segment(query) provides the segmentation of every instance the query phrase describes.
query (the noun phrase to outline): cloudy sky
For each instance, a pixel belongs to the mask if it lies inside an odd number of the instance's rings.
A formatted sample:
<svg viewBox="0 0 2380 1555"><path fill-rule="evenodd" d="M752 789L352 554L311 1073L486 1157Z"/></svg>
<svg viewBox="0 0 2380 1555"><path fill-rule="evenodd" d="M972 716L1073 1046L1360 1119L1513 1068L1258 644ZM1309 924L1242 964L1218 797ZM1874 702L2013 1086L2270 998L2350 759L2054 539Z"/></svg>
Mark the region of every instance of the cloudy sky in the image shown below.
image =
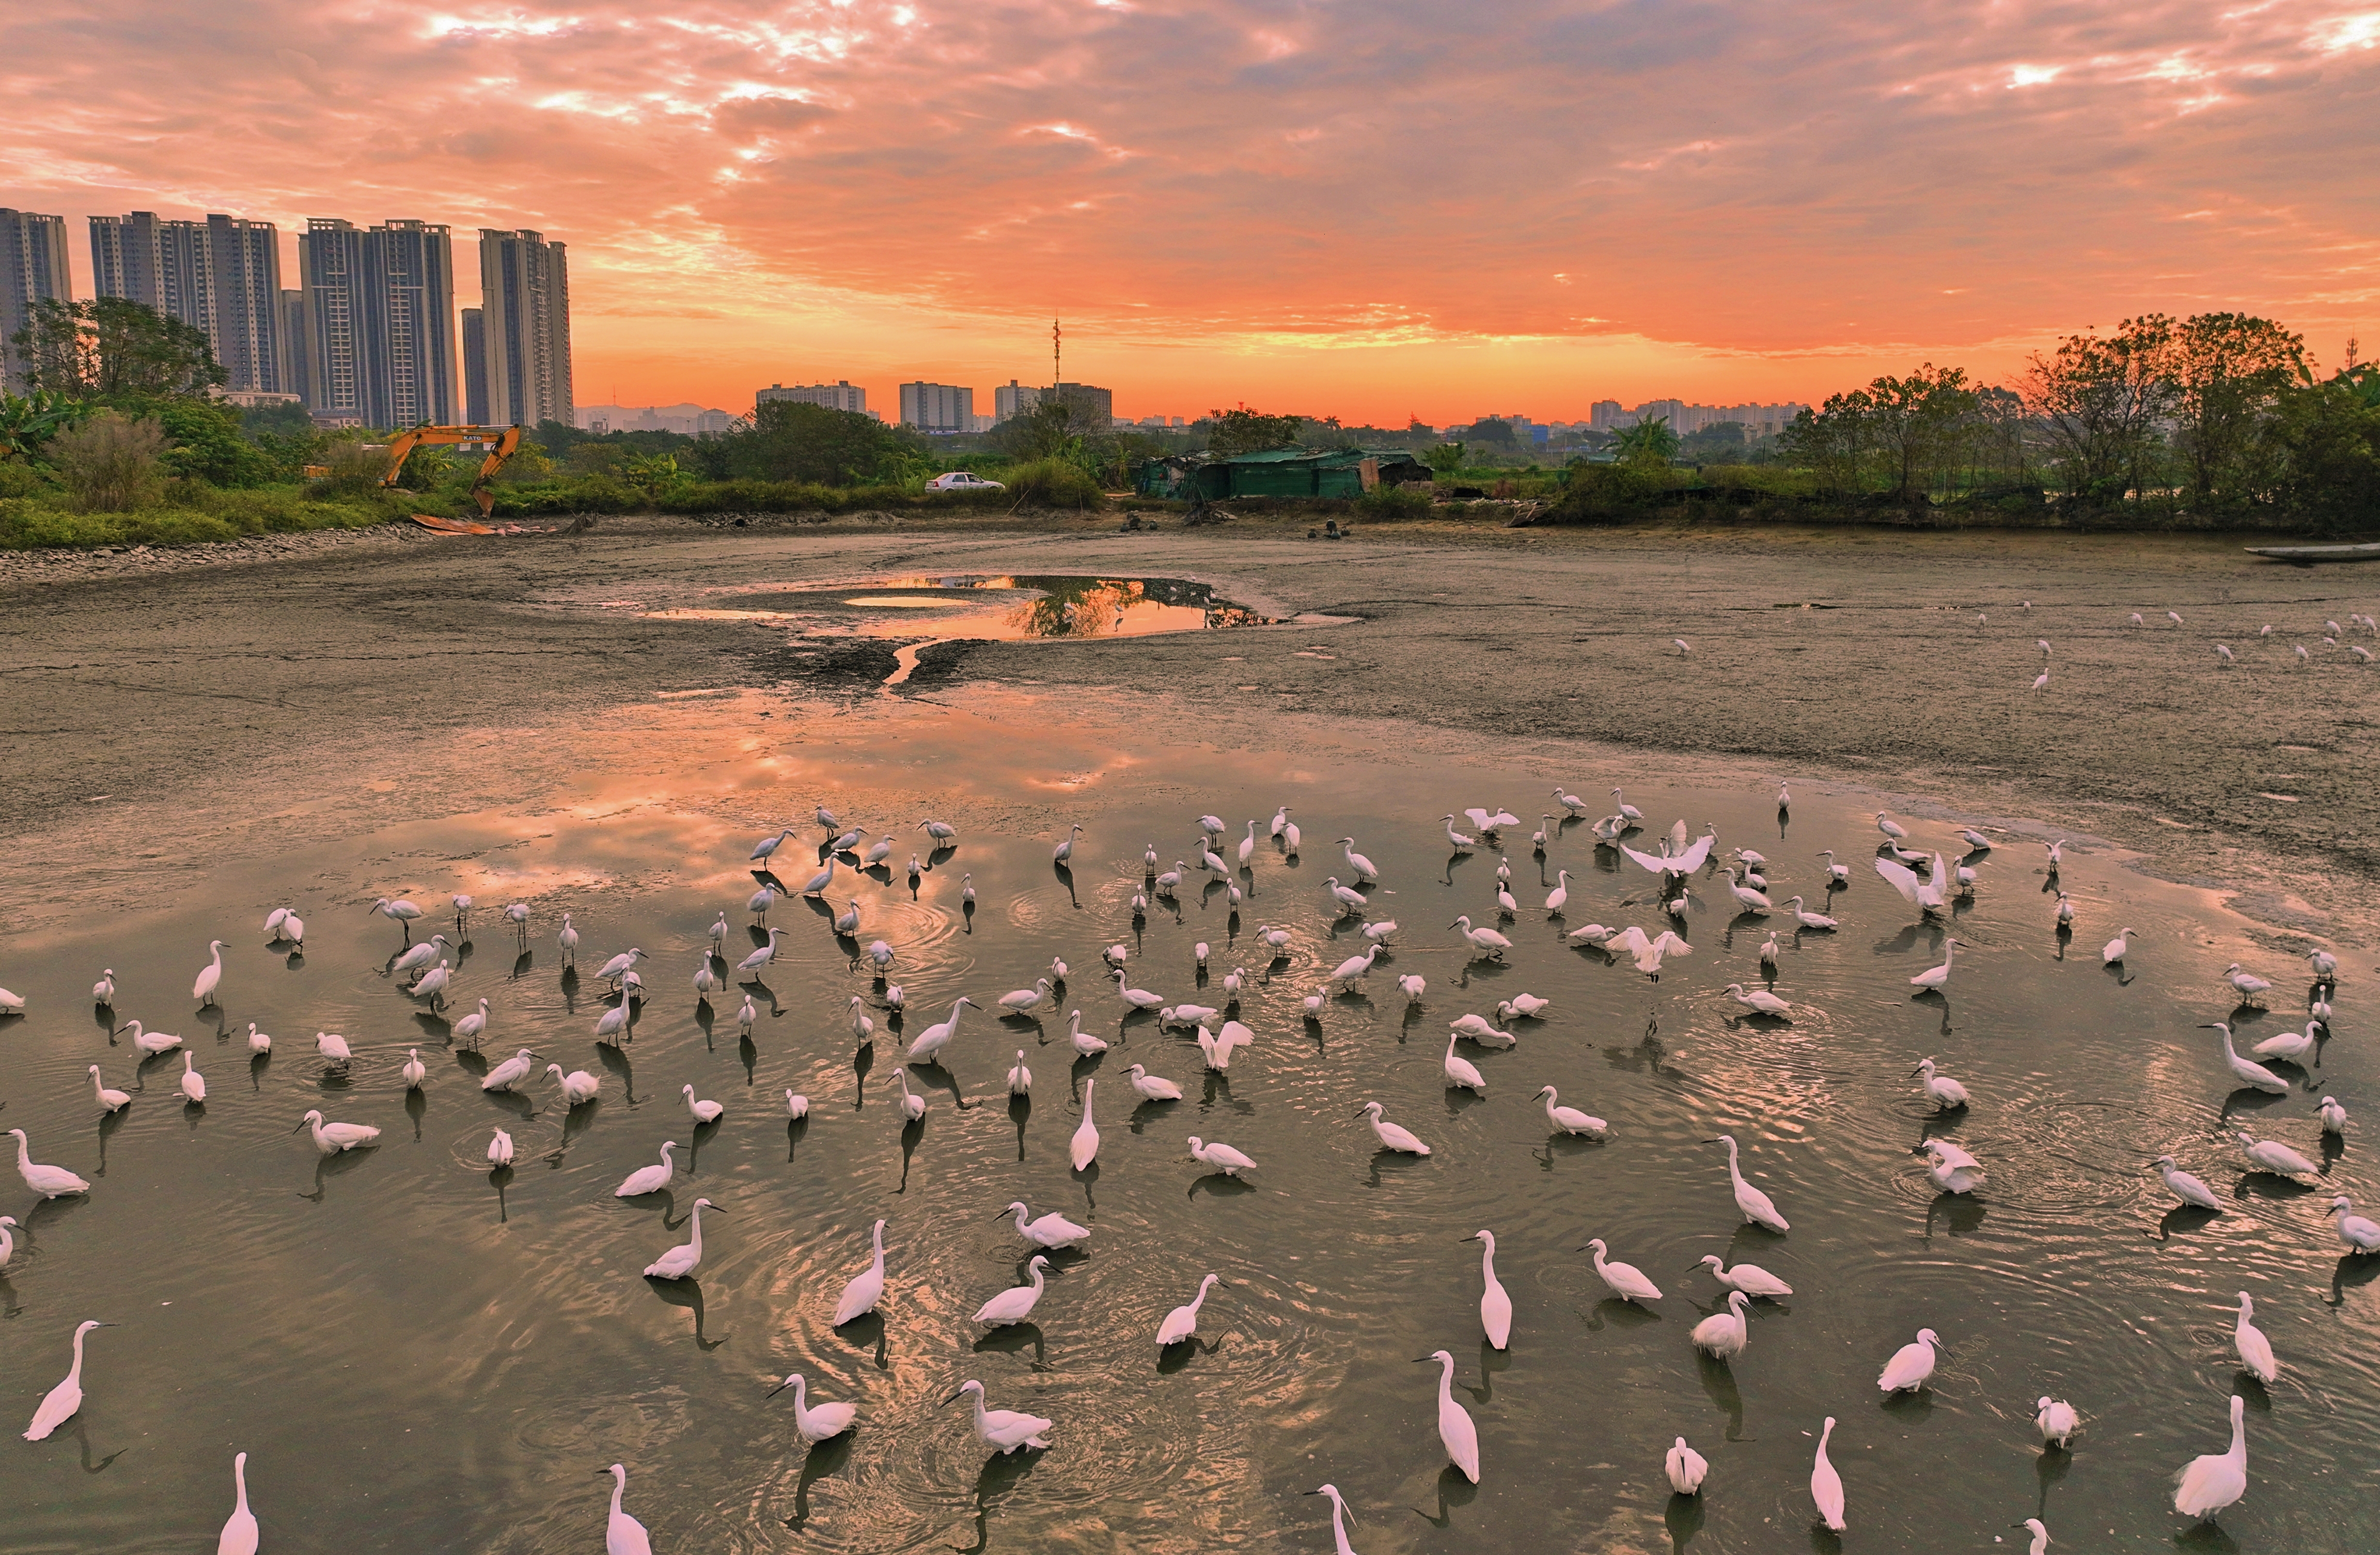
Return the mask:
<svg viewBox="0 0 2380 1555"><path fill-rule="evenodd" d="M310 214L542 229L570 244L579 402L748 404L754 385L849 377L885 405L898 381L1046 382L1050 315L1065 317L1068 376L1114 386L1120 413L1186 415L1232 402L1397 423L1510 410L1570 419L1598 398L1806 399L1930 358L2004 376L2043 340L2145 310L2254 310L2300 327L2328 363L2353 334L2380 349L2380 0L2055 3L2033 0L1839 0L1834 5L1265 0L593 1L518 4L60 1L13 7L0 66L0 204L65 213L88 288L87 213L225 212L282 223L291 285L295 231ZM456 252L464 302L478 299L469 244Z"/></svg>

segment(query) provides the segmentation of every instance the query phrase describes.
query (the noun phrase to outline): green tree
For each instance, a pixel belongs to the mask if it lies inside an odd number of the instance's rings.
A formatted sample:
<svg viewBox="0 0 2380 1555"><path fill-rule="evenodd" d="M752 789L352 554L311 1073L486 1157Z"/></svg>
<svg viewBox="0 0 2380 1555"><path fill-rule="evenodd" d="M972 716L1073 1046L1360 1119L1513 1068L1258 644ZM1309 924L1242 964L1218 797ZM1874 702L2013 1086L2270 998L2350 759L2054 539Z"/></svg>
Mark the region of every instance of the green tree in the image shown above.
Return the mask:
<svg viewBox="0 0 2380 1555"><path fill-rule="evenodd" d="M2282 512L2298 524L2327 535L2367 534L2380 529L2380 373L2352 366L2327 383L2301 384L2282 393L2275 407L2269 433L2277 460L2276 500Z"/></svg>
<svg viewBox="0 0 2380 1555"><path fill-rule="evenodd" d="M1644 469L1665 469L1679 452L1681 440L1665 417L1655 417L1621 430L1613 442L1619 463Z"/></svg>
<svg viewBox="0 0 2380 1555"><path fill-rule="evenodd" d="M38 461L46 443L59 432L76 424L88 412L89 407L51 392L35 390L24 398L0 392L0 460Z"/></svg>
<svg viewBox="0 0 2380 1555"><path fill-rule="evenodd" d="M1500 418L1491 417L1481 419L1471 426L1467 435L1472 442L1494 445L1500 448L1516 448L1519 440L1511 423Z"/></svg>
<svg viewBox="0 0 2380 1555"><path fill-rule="evenodd" d="M1957 466L1973 427L1977 398L1961 368L1936 369L1929 361L1904 377L1878 376L1864 392L1866 441L1877 456L1889 492L1898 502L1921 503Z"/></svg>
<svg viewBox="0 0 2380 1555"><path fill-rule="evenodd" d="M2204 514L2241 507L2269 492L2277 474L2269 434L2273 413L2283 393L2306 377L2302 338L2266 320L2232 312L2192 316L2173 331L2168 362L2175 443L2187 499L2192 511Z"/></svg>
<svg viewBox="0 0 2380 1555"><path fill-rule="evenodd" d="M2066 337L2050 355L2033 354L2024 381L2024 395L2069 497L2083 502L2116 503L2151 489L2164 450L2160 428L2172 407L2173 389L2168 363L2175 326L2168 316L2153 314L2123 321L2114 335L2083 334Z"/></svg>
<svg viewBox="0 0 2380 1555"><path fill-rule="evenodd" d="M923 451L922 441L861 414L806 404L770 400L757 407L750 431L731 437L727 464L735 476L844 487L880 478L887 464Z"/></svg>
<svg viewBox="0 0 2380 1555"><path fill-rule="evenodd" d="M1422 455L1424 461L1440 480L1451 478L1461 469L1466 447L1464 442L1455 441L1442 443L1424 450Z"/></svg>
<svg viewBox="0 0 2380 1555"><path fill-rule="evenodd" d="M1055 458L1077 463L1083 451L1086 432L1076 401L1049 395L1026 411L997 424L990 438L993 449L1022 460L1032 461Z"/></svg>
<svg viewBox="0 0 2380 1555"><path fill-rule="evenodd" d="M1869 443L1865 421L1869 402L1864 391L1830 395L1818 408L1803 408L1779 436L1780 450L1793 466L1810 471L1817 491L1839 500L1864 491Z"/></svg>
<svg viewBox="0 0 2380 1555"><path fill-rule="evenodd" d="M11 339L19 359L26 362L29 386L79 399L125 395L192 396L226 381L203 331L127 298L103 298L83 302L46 298L32 304L30 322Z"/></svg>
<svg viewBox="0 0 2380 1555"><path fill-rule="evenodd" d="M1242 404L1231 410L1211 409L1207 416L1208 453L1220 457L1298 446L1298 433L1304 419L1294 416L1267 416Z"/></svg>

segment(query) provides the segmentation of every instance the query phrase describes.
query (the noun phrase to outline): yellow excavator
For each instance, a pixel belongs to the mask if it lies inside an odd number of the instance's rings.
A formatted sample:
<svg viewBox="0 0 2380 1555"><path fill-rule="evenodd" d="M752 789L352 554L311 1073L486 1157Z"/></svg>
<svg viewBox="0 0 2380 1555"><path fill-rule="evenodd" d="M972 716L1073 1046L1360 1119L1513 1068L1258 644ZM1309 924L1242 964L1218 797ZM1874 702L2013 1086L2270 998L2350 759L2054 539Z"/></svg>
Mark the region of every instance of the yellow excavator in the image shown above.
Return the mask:
<svg viewBox="0 0 2380 1555"><path fill-rule="evenodd" d="M470 492L485 518L492 514L493 495L488 487L496 474L518 449L524 434L523 427L439 426L422 425L398 434L388 444L389 466L378 483L382 489L394 491L407 458L416 447L430 445L484 444L486 453Z"/></svg>

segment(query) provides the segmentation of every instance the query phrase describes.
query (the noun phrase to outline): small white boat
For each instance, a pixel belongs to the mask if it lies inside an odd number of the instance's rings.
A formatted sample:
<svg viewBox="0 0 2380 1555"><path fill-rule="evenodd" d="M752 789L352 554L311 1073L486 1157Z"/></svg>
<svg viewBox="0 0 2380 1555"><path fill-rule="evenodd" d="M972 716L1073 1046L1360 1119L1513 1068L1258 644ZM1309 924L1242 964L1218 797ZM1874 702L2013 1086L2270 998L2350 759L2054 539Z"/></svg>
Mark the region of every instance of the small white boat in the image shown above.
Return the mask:
<svg viewBox="0 0 2380 1555"><path fill-rule="evenodd" d="M2243 548L2250 553L2294 563L2350 562L2380 560L2380 543L2359 543L2343 545L2262 546Z"/></svg>

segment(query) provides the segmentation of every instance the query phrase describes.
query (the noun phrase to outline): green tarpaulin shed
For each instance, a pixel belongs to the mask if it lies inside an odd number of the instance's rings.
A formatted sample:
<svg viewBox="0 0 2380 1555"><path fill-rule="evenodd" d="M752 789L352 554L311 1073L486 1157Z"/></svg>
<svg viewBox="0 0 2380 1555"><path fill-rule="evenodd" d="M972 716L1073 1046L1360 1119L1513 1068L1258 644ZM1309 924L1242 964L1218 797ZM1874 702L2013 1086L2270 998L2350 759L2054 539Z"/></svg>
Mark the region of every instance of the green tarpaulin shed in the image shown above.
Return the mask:
<svg viewBox="0 0 2380 1555"><path fill-rule="evenodd" d="M1240 497L1354 498L1366 490L1365 465L1372 464L1376 480L1395 483L1430 480L1430 471L1406 450L1339 449L1323 452L1284 449L1245 454L1220 459L1196 456L1151 461L1142 467L1135 486L1141 494L1188 498L1195 491L1212 502Z"/></svg>

